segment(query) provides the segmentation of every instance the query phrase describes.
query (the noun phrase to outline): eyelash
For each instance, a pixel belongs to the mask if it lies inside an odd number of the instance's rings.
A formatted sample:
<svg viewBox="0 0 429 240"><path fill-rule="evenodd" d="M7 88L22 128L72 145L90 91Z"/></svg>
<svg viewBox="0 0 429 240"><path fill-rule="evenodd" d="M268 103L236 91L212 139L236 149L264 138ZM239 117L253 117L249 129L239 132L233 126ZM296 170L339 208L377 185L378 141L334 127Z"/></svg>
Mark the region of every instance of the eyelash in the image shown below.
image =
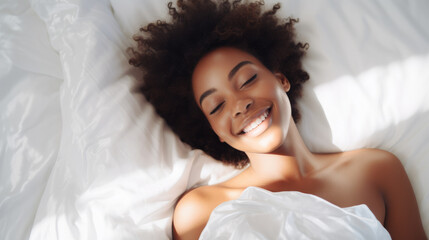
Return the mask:
<svg viewBox="0 0 429 240"><path fill-rule="evenodd" d="M251 83L256 79L257 75L258 74L254 74L251 78L246 81L240 88L240 89L247 85Z"/></svg>
<svg viewBox="0 0 429 240"><path fill-rule="evenodd" d="M256 79L257 75L258 74L254 74L253 76L244 83L243 84L240 88L240 89L247 85L251 83ZM221 108L224 103L223 101L222 103L221 103L214 108L209 114L211 115L215 113Z"/></svg>
<svg viewBox="0 0 429 240"><path fill-rule="evenodd" d="M225 103L223 102L221 103L214 108L210 113L211 116L213 114Z"/></svg>

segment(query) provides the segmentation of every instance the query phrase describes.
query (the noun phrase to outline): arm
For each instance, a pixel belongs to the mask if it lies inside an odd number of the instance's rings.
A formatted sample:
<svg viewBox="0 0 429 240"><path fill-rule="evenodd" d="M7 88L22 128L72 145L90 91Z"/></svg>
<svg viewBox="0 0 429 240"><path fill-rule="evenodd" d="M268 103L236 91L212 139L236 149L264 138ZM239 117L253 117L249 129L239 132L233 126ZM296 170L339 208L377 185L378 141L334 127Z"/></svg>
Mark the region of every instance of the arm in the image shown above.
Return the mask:
<svg viewBox="0 0 429 240"><path fill-rule="evenodd" d="M376 177L379 187L384 197L386 212L384 225L391 235L392 239L427 239L422 224L416 199L410 182L404 168L399 160L394 155L383 151L376 153L380 155L375 167Z"/></svg>
<svg viewBox="0 0 429 240"><path fill-rule="evenodd" d="M186 193L185 193L181 199L179 199L174 212L173 221L173 239L177 240L188 239L198 239L208 220L210 216L211 212L207 199L203 192L198 188Z"/></svg>

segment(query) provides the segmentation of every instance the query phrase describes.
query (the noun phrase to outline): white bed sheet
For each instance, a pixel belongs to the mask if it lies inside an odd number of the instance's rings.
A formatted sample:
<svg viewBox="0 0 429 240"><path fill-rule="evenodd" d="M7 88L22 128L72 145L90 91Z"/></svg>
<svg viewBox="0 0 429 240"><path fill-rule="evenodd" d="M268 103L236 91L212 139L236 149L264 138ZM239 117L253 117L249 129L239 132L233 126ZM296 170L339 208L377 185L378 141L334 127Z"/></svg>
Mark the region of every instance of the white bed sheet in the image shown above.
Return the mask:
<svg viewBox="0 0 429 240"><path fill-rule="evenodd" d="M257 187L248 187L238 199L222 203L214 209L206 226L200 236L200 240L218 239L227 240L244 240L255 239L262 240L285 239L315 239L322 240L343 239L366 240L392 240L389 233L365 204L358 205L345 208L341 208L317 196L294 191L278 192L274 193Z"/></svg>
<svg viewBox="0 0 429 240"><path fill-rule="evenodd" d="M20 0L0 2L0 218L0 239L167 239L171 237L171 217L176 199L183 191L199 184L215 183L238 172L219 164L199 151L192 151L178 140L141 96L132 93L131 89L139 73L127 64L126 48L134 44L131 37L139 27L149 22L166 16L166 0L113 0L109 1L85 0ZM305 141L312 150L322 152L369 147L375 147L391 151L400 158L406 169L414 188L425 228L429 233L429 189L425 185L429 180L429 126L427 122L429 111L429 29L425 26L429 19L429 3L425 0L380 2L368 0L361 1L309 0L283 0L280 15L299 17L301 22L296 25L299 39L311 43L304 65L312 79L305 85L303 98L299 103L303 117L298 126Z"/></svg>
<svg viewBox="0 0 429 240"><path fill-rule="evenodd" d="M28 239L33 222L50 173L57 158L62 125L61 116L59 91L62 81L62 69L58 55L51 47L45 25L31 9L29 3L23 1L19 2L1 2L0 9L0 239Z"/></svg>

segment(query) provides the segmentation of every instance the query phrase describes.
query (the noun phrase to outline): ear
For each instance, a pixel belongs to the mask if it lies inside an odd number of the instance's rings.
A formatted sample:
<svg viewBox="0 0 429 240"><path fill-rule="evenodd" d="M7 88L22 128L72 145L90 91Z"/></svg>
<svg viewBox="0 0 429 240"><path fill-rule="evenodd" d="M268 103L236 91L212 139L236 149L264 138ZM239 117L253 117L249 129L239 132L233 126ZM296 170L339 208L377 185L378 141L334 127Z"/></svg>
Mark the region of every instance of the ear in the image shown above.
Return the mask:
<svg viewBox="0 0 429 240"><path fill-rule="evenodd" d="M290 87L290 83L286 77L283 73L276 72L275 74L274 72L275 77L279 80L283 87L286 93L287 92L289 91L291 86Z"/></svg>
<svg viewBox="0 0 429 240"><path fill-rule="evenodd" d="M226 142L221 138L219 136L219 141L223 143Z"/></svg>

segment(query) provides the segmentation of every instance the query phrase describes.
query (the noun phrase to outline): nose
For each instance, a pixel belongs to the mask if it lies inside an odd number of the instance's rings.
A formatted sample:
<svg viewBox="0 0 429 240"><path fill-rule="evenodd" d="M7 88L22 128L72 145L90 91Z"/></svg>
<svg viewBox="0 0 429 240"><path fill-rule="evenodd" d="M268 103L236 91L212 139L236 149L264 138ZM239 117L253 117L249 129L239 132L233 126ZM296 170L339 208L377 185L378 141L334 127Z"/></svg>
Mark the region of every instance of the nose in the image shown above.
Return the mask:
<svg viewBox="0 0 429 240"><path fill-rule="evenodd" d="M242 114L246 113L251 106L252 106L253 102L253 100L248 98L244 99L241 99L237 100L233 114L234 117L237 117Z"/></svg>

